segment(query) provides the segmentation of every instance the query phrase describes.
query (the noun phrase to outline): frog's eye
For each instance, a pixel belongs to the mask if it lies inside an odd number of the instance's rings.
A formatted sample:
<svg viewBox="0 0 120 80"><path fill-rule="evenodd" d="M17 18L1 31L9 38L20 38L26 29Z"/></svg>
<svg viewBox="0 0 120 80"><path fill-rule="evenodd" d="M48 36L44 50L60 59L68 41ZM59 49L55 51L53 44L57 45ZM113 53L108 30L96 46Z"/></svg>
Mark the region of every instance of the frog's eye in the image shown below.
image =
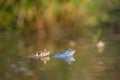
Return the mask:
<svg viewBox="0 0 120 80"><path fill-rule="evenodd" d="M70 48L69 51L72 51Z"/></svg>

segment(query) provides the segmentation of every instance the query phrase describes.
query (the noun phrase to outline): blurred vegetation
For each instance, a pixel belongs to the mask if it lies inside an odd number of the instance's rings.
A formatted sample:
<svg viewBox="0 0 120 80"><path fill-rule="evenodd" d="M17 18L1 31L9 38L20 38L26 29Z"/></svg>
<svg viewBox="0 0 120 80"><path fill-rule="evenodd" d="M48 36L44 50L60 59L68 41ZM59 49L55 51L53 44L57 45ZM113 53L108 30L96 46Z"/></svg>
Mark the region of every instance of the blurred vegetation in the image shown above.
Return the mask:
<svg viewBox="0 0 120 80"><path fill-rule="evenodd" d="M37 34L40 36L38 37L44 38L48 36L52 36L53 38L62 35L70 37L71 36L80 36L80 34L85 33L90 35L88 36L92 36L89 34L93 34L92 35L97 33L98 35L102 34L102 30L101 29L105 28L104 30L108 29L112 27L112 28L116 33L120 32L119 28L120 26L120 2L119 0L112 0L108 1L104 0L1 0L0 3L0 31L5 32L10 32L15 31L21 34L24 33L29 35L33 34ZM115 28L113 28L114 27L115 25Z"/></svg>

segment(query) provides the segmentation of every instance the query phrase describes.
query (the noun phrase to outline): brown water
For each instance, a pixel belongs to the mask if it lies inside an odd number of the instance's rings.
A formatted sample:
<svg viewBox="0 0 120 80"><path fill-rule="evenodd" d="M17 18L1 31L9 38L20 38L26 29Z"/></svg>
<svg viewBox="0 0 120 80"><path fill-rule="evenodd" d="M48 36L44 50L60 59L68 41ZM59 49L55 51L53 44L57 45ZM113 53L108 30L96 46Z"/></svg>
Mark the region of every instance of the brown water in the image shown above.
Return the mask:
<svg viewBox="0 0 120 80"><path fill-rule="evenodd" d="M55 39L55 40L50 38L42 39L37 36L22 36L15 34L1 34L0 37L0 80L120 80L120 40L110 40L106 39L104 40L105 46L105 48L101 51L100 51L93 46L96 44L91 43L90 39L85 37L81 37L76 39L68 38L63 38ZM71 64L69 64L64 61L59 59L51 58L45 64L42 62L35 60L29 60L25 57L29 54L35 52L39 50L44 50L42 49L46 48L51 51L52 54L63 51L70 48L76 50L76 53L74 54L75 62L74 62Z"/></svg>

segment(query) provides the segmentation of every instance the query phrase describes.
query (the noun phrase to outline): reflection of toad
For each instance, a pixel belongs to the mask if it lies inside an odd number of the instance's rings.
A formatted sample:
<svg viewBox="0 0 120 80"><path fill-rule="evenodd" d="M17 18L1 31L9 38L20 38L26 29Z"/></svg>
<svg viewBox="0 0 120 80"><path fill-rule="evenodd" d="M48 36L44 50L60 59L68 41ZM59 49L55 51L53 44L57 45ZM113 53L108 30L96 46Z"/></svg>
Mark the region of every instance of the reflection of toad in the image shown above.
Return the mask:
<svg viewBox="0 0 120 80"><path fill-rule="evenodd" d="M50 51L46 49L45 49L41 51L37 51L36 53L33 53L29 55L28 54L28 58L34 58L32 59L36 58L48 56L50 55Z"/></svg>
<svg viewBox="0 0 120 80"><path fill-rule="evenodd" d="M48 56L44 57L42 57L37 60L39 60L45 64L50 60L50 57Z"/></svg>

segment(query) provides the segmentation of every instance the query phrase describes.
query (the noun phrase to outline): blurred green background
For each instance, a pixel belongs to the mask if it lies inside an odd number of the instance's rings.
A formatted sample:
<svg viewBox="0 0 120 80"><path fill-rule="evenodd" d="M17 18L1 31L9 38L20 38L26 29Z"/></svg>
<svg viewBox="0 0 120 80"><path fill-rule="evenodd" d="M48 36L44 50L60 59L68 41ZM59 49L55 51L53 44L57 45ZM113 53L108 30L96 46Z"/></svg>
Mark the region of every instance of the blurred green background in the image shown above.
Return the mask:
<svg viewBox="0 0 120 80"><path fill-rule="evenodd" d="M26 34L34 33L41 34L42 34L41 37L44 37L48 35L54 37L60 34L62 34L62 30L63 31L67 32L73 35L79 35L80 33L84 33L84 31L82 30L81 32L81 29L90 29L94 30L96 33L96 30L105 28L105 30L109 30L110 33L112 28L114 33L118 33L120 32L119 28L120 24L120 1L118 0L112 0L108 1L104 0L1 0L0 3L0 32L11 32L15 31L21 34L25 33Z"/></svg>

